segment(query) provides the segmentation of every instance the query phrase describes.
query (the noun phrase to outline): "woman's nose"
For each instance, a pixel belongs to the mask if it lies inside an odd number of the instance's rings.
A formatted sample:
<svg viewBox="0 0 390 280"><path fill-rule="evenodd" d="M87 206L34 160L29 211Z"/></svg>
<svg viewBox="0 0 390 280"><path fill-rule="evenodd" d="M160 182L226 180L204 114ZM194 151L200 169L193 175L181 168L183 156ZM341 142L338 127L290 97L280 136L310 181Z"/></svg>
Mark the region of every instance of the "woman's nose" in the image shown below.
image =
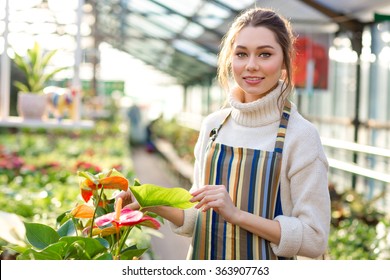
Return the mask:
<svg viewBox="0 0 390 280"><path fill-rule="evenodd" d="M259 68L259 66L256 60L256 57L250 56L252 57L249 57L247 62L246 69L249 71L257 71Z"/></svg>

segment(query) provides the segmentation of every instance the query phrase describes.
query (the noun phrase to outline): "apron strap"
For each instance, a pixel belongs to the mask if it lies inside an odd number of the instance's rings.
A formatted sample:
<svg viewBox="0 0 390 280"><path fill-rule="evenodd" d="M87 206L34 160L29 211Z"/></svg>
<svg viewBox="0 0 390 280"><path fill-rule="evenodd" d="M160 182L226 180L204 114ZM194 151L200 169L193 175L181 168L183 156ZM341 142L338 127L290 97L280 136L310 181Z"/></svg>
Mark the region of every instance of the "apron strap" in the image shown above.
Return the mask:
<svg viewBox="0 0 390 280"><path fill-rule="evenodd" d="M226 116L222 122L218 127L219 128L215 128L211 130L209 136L211 141L214 141L218 135L219 132L222 127L226 122L229 117L230 117L231 113L231 110L227 116Z"/></svg>
<svg viewBox="0 0 390 280"><path fill-rule="evenodd" d="M280 122L276 139L275 147L274 151L278 153L282 153L283 151L284 142L288 123L291 112L291 106L292 106L290 101L286 99L285 102Z"/></svg>

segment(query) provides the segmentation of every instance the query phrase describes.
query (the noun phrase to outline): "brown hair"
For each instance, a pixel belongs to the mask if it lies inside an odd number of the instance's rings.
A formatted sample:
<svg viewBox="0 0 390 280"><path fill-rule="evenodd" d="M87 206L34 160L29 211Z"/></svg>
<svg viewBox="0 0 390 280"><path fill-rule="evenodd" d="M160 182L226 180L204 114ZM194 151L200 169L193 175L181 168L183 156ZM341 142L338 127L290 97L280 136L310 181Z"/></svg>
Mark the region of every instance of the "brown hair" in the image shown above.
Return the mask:
<svg viewBox="0 0 390 280"><path fill-rule="evenodd" d="M285 68L285 74L283 80L283 89L281 95L282 99L286 98L293 88L292 75L292 60L294 53L294 47L293 47L295 38L292 32L290 24L286 19L278 15L273 11L269 9L257 8L252 8L241 13L235 20L221 42L221 50L218 57L218 80L223 89L229 90L229 81L232 77L231 60L231 56L234 42L238 33L245 27L250 26L256 27L260 26L265 27L272 31L275 35L276 40L282 48Z"/></svg>

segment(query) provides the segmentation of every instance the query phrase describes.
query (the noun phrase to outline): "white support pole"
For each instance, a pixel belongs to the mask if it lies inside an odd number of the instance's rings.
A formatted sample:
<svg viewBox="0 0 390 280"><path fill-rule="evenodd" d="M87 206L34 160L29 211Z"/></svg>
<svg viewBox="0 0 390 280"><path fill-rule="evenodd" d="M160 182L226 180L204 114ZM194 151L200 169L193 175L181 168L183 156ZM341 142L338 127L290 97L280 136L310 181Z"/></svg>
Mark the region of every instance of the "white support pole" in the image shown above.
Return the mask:
<svg viewBox="0 0 390 280"><path fill-rule="evenodd" d="M1 69L0 86L0 106L1 104L0 113L0 119L7 119L9 115L10 97L10 60L7 54L8 44L8 36L9 30L8 32L9 14L9 0L6 0L5 7L5 27L3 35L4 43L4 47L3 52L1 56Z"/></svg>
<svg viewBox="0 0 390 280"><path fill-rule="evenodd" d="M76 91L75 101L76 103L76 121L79 121L81 118L81 99L82 87L80 77L80 66L82 57L81 40L81 27L83 12L82 10L84 5L85 0L79 0L78 2L77 17L77 25L76 44L75 57L74 74L72 83L73 87Z"/></svg>

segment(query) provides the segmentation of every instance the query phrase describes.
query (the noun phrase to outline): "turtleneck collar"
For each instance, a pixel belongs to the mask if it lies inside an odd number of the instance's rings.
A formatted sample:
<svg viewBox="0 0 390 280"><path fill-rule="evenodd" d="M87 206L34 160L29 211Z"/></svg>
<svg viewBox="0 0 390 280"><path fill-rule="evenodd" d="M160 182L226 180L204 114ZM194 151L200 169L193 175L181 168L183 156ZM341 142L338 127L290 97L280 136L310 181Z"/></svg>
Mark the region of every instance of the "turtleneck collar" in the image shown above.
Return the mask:
<svg viewBox="0 0 390 280"><path fill-rule="evenodd" d="M247 103L242 103L243 97L243 93L239 90L233 90L229 95L228 101L232 109L231 116L235 122L242 126L253 127L261 126L269 124L280 120L280 110L278 106L278 98L280 95L282 88L282 82L279 82L278 86L273 90L263 97L255 101Z"/></svg>

